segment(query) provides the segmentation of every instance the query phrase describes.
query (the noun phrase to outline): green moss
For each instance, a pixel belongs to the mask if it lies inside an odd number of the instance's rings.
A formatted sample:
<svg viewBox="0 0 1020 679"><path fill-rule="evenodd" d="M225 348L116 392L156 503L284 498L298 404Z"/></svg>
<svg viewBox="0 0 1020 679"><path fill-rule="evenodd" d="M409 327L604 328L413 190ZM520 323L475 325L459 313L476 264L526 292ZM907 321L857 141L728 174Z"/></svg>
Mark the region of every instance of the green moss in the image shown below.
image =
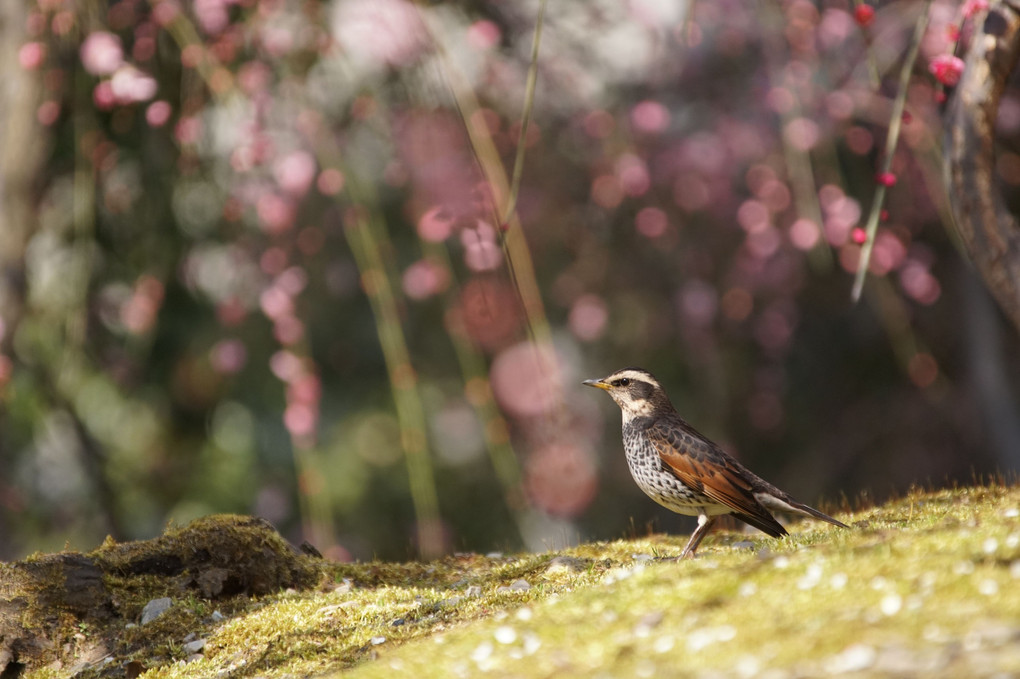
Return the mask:
<svg viewBox="0 0 1020 679"><path fill-rule="evenodd" d="M718 533L708 537L695 561L652 560L651 555L679 555L687 536L594 543L561 552L494 559L474 555L454 557L431 563L331 565L326 589L229 600L228 620L210 622L211 603L196 597L142 631L131 630L134 654L116 658L116 668L133 658L144 663L147 678L284 677L344 673L345 677L390 677L398 670L417 677L475 676L485 669L499 676L606 675L625 676L757 675L771 669L807 676L854 670L949 676L1020 672L1020 654L1013 646L1020 633L1020 488L993 486L914 493L882 507L839 515L853 527L845 531L812 521L792 525L789 538L773 539L757 534ZM187 663L181 648L188 632L209 640L200 658ZM530 588L507 589L522 578ZM31 672L32 679L58 674Z"/></svg>

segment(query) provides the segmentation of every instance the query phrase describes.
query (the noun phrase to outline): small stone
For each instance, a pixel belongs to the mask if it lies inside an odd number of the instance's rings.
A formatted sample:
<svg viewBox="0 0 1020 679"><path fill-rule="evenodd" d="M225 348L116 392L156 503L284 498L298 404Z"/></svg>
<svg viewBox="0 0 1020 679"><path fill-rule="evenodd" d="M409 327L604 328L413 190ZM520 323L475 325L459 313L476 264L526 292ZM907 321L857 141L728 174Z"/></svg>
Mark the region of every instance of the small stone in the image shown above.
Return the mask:
<svg viewBox="0 0 1020 679"><path fill-rule="evenodd" d="M190 654L202 653L206 644L206 639L200 638L184 644L183 646L183 650Z"/></svg>
<svg viewBox="0 0 1020 679"><path fill-rule="evenodd" d="M508 588L512 591L526 591L532 588L529 582L523 579L518 579L512 583Z"/></svg>
<svg viewBox="0 0 1020 679"><path fill-rule="evenodd" d="M201 653L196 653L188 656L185 662L189 664L196 661L205 658Z"/></svg>
<svg viewBox="0 0 1020 679"><path fill-rule="evenodd" d="M738 549L753 549L755 545L752 541L743 540L733 543L732 547Z"/></svg>
<svg viewBox="0 0 1020 679"><path fill-rule="evenodd" d="M438 607L450 608L454 607L460 604L465 598L461 596L454 596L447 599L438 602Z"/></svg>
<svg viewBox="0 0 1020 679"><path fill-rule="evenodd" d="M563 556L558 556L550 560L546 569L546 574L556 574L568 572L581 572L587 568L587 561L578 558Z"/></svg>
<svg viewBox="0 0 1020 679"><path fill-rule="evenodd" d="M653 559L652 555L643 553L633 554L632 559L640 563L641 562L647 562Z"/></svg>
<svg viewBox="0 0 1020 679"><path fill-rule="evenodd" d="M391 622L391 626L395 627L404 625L406 622L405 618L398 618Z"/></svg>
<svg viewBox="0 0 1020 679"><path fill-rule="evenodd" d="M499 559L503 557L503 552L494 551L486 554L485 556L490 559Z"/></svg>
<svg viewBox="0 0 1020 679"><path fill-rule="evenodd" d="M384 636L373 636L369 642L374 646L380 645L386 642L388 639Z"/></svg>
<svg viewBox="0 0 1020 679"><path fill-rule="evenodd" d="M218 622L224 620L225 616L218 610L214 610L210 617L213 622Z"/></svg>
<svg viewBox="0 0 1020 679"><path fill-rule="evenodd" d="M172 599L168 597L150 600L143 608L140 621L142 625L147 624L162 614L172 606Z"/></svg>
<svg viewBox="0 0 1020 679"><path fill-rule="evenodd" d="M464 595L468 597L480 597L482 593L482 588L478 585L471 585L466 588Z"/></svg>

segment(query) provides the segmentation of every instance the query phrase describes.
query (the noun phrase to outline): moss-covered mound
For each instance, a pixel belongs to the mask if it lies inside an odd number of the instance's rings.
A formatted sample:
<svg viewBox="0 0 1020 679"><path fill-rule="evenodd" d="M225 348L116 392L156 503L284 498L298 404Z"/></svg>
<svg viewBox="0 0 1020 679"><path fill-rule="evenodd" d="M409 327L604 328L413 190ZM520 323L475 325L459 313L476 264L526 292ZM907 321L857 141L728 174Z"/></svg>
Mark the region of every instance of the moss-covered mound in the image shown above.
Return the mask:
<svg viewBox="0 0 1020 679"><path fill-rule="evenodd" d="M29 667L28 677L118 676L158 678L355 676L386 677L710 676L714 677L877 676L975 677L1020 673L1020 488L996 486L914 493L882 507L837 515L853 527L844 531L812 521L792 525L790 537L775 540L758 534L717 533L706 539L695 561L662 560L680 553L687 536L594 543L555 553L503 556L459 555L431 563L330 564L298 557L314 573L326 573L322 587L209 600L192 581L169 612L145 626L123 628L127 615L111 617L121 625L121 637L104 632L113 642L104 661L81 665L87 645L102 634L83 628L61 667ZM134 599L133 616L153 591Z"/></svg>
<svg viewBox="0 0 1020 679"><path fill-rule="evenodd" d="M108 659L145 647L191 615L178 606L145 626L137 625L144 605L153 599L164 598L209 602L249 599L289 588L309 588L322 579L322 561L297 552L266 522L252 517L210 516L193 522L184 528L171 527L161 537L152 540L120 544L109 540L96 550L86 554L71 552L34 556L22 562L0 565L0 676L9 677L24 668L68 669L69 675L96 664L110 665Z"/></svg>

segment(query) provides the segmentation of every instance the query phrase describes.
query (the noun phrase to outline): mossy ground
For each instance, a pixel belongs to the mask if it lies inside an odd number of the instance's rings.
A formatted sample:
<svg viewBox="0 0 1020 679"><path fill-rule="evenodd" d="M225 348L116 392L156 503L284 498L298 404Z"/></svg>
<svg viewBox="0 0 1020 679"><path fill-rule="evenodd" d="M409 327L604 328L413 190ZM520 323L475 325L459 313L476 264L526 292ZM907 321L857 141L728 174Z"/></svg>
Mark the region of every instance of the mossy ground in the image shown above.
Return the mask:
<svg viewBox="0 0 1020 679"><path fill-rule="evenodd" d="M147 668L146 678L295 677L342 674L352 677L551 676L897 676L1015 676L1020 667L1020 487L992 486L915 493L881 507L837 516L853 526L846 531L813 521L792 524L789 538L775 540L758 534L714 533L703 544L697 560L680 562L655 559L680 554L686 535L589 544L560 552L501 558L466 555L431 563L334 565L328 567L333 584L317 591L283 593L221 606L196 599L177 601L174 616L159 624L161 642L112 661L121 667L132 660ZM189 662L181 651L186 634L207 638L204 654ZM27 672L31 678L67 675L58 669ZM208 616L217 605L228 619L213 623Z"/></svg>

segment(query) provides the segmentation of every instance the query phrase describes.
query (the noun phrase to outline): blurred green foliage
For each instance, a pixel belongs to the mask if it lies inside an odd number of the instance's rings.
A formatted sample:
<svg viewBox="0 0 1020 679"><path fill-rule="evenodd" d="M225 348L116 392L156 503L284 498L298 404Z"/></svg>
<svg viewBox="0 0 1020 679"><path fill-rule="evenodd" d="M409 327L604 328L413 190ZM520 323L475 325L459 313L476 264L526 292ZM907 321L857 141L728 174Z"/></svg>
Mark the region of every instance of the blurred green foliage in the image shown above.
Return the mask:
<svg viewBox="0 0 1020 679"><path fill-rule="evenodd" d="M403 0L245 0L34 2L15 8L17 35L4 34L7 77L26 86L9 102L7 140L42 139L18 165L33 175L3 197L6 220L19 200L30 211L0 231L0 559L62 545L88 549L109 532L120 538L149 537L164 524L215 512L256 513L337 558L403 557L424 551L513 549L678 528L681 520L641 497L625 470L614 407L581 389L579 382L631 364L655 371L687 418L767 477L805 500L887 494L919 480L945 481L1016 464L1015 358L1004 353L1005 328L943 230L945 201L938 175L939 115L926 63L947 48L946 27L959 19L955 6L937 2L908 95L905 122L863 301L851 306L848 295L860 248L861 206L870 203L899 62L913 27L912 2L884 3L873 23L857 25L850 2L552 3L547 15L517 214L523 231L496 222L505 200L492 160L511 172L538 5L531 3L414 4ZM1020 130L1015 95L1001 133ZM1020 184L1014 160L1001 164L1006 185ZM882 80L871 86L869 59Z"/></svg>

